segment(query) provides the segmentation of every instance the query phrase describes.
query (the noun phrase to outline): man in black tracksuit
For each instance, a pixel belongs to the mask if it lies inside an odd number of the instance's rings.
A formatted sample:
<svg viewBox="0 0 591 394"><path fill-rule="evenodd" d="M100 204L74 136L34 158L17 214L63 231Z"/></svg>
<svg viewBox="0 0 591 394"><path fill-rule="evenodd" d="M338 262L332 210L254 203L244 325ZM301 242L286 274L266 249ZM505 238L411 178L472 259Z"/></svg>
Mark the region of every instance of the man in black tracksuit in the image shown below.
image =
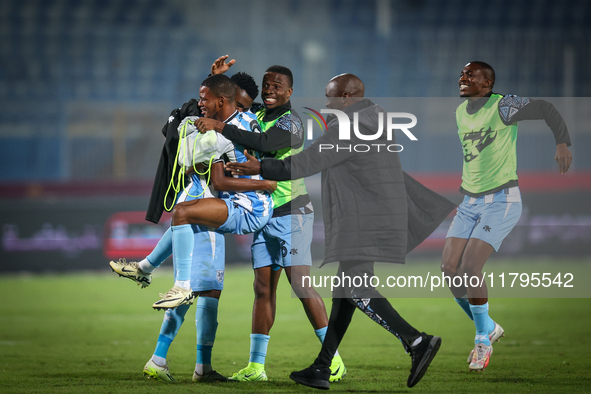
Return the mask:
<svg viewBox="0 0 591 394"><path fill-rule="evenodd" d="M350 140L340 142L338 119L330 119L326 133L305 150L284 160L264 159L260 162L254 160L238 165L226 166L235 173L260 173L266 179L282 180L302 178L322 171L322 195L325 230L325 263L339 261L339 277L372 276L374 262L404 263L406 254L426 238L455 207L451 202L426 188L402 171L398 154L388 151L360 153L350 150L325 148L365 142L352 136ZM403 319L380 293L373 287L344 287L335 289L327 334L320 353L312 366L301 371L292 373L290 377L297 382L311 387L329 389L330 361L349 325L356 307L398 338L412 358L412 368L407 384L411 388L421 379L439 348L442 339L418 331ZM385 111L364 97L364 86L360 79L350 74L342 74L332 79L326 87L327 107L343 111L352 121L354 112L358 114L359 129L364 134L376 134L379 117Z"/></svg>

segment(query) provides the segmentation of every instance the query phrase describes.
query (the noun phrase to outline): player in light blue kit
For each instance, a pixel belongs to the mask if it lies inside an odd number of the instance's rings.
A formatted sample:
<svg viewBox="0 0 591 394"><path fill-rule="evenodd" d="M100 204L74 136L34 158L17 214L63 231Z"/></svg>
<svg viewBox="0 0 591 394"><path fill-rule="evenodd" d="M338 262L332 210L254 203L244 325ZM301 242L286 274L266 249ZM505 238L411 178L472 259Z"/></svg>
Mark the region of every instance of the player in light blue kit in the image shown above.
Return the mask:
<svg viewBox="0 0 591 394"><path fill-rule="evenodd" d="M518 187L516 146L518 121L543 119L553 132L556 143L555 159L558 163L560 173L566 173L572 162L572 155L568 149L571 142L565 122L552 104L544 100L535 100L525 97L497 94L492 91L495 81L495 72L489 64L477 60L464 65L458 82L460 96L467 99L455 109L458 132L464 152L464 162L460 192L465 195L450 226L444 247L441 268L443 273L450 278L448 285L457 303L474 323L476 330L473 349L467 359L470 371L482 371L488 366L493 350L492 344L504 336L504 329L489 316L488 290L482 270L489 257L498 250L502 242L518 222L522 209L521 195ZM455 277L478 278L479 286L471 285L472 281L456 284Z"/></svg>
<svg viewBox="0 0 591 394"><path fill-rule="evenodd" d="M144 368L144 374L162 381L174 382L165 361L168 349L179 329L195 294L199 295L196 314L197 336L197 359L193 381L226 381L225 377L214 371L211 366L211 353L217 327L217 310L219 297L223 288L224 270L224 232L243 233L254 231L265 225L272 212L272 204L267 192L250 190L274 190L274 182L249 177L233 178L224 176L223 160L245 160L237 154L234 145L224 138L212 132L213 140L209 147L216 148L209 174L213 188L207 184L205 173L191 175L191 183L179 196L176 206L191 206L210 200L221 201L227 209L226 218L215 231L210 224L184 224L180 244L174 239L175 229L167 231L146 261L151 265L159 265L172 253L174 244L175 286L162 298L167 302L158 302L153 306L158 309L168 309L163 322L155 352ZM231 93L236 89L226 76L205 79L200 90L200 106L204 116L215 117L249 131L253 117L237 112ZM142 263L125 263L121 262L111 262L111 267L118 273L135 281L144 287L150 284L150 274L139 268ZM178 255L193 261L188 279L186 266L179 269ZM186 127L191 128L196 117L189 117L184 120L180 128ZM222 216L211 218L206 216L203 221L208 220L214 223ZM204 166L195 166L196 171L204 170ZM170 305L176 302L180 304L176 307Z"/></svg>
<svg viewBox="0 0 591 394"><path fill-rule="evenodd" d="M273 204L268 192L263 190L267 184L261 180L261 190L255 191L245 191L241 188L239 179L226 177L224 184L219 186L220 198L206 198L178 203L173 210L172 226L173 254L177 278L176 285L152 306L156 308L174 308L180 305L191 303L193 295L188 285L191 269L193 242L191 224L197 224L215 229L223 233L245 234L254 232L264 227L270 218ZM235 108L235 87L228 77L221 75L215 75L206 79L201 86L199 104L204 117L216 119L239 127L248 131L256 122L243 113L238 112ZM236 145L218 133L211 133L217 144L215 158L210 168L211 174L224 175L224 162L231 161L246 162L242 146ZM262 178L246 176L252 180L260 180Z"/></svg>

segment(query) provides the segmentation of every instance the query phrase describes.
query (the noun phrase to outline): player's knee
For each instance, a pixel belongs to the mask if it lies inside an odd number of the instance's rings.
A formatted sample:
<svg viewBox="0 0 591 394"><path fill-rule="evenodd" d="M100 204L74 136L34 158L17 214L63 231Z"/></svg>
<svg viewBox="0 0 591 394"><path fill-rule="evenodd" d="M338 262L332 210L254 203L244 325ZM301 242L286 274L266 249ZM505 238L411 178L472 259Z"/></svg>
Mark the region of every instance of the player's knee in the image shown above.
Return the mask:
<svg viewBox="0 0 591 394"><path fill-rule="evenodd" d="M302 288L303 286L303 280L302 276L298 275L292 275L288 276L289 281L293 289L294 288Z"/></svg>
<svg viewBox="0 0 591 394"><path fill-rule="evenodd" d="M457 262L452 260L448 258L448 259L444 258L441 264L440 268L442 272L446 275L451 276L455 276L457 272L458 268L457 266Z"/></svg>
<svg viewBox="0 0 591 394"><path fill-rule="evenodd" d="M467 275L468 277L472 277L474 276L479 277L481 274L481 270L478 268L473 267L468 265L469 266L463 267L462 272L462 276Z"/></svg>
<svg viewBox="0 0 591 394"><path fill-rule="evenodd" d="M444 247L442 255L442 262L440 268L443 273L448 276L454 276L458 274L460 268L459 266L464 244L456 245L454 242L454 238L447 238Z"/></svg>
<svg viewBox="0 0 591 394"><path fill-rule="evenodd" d="M294 285L292 282L292 289L294 293L297 297L301 299L316 298L321 298L317 291L312 287L305 286L299 285L300 286Z"/></svg>
<svg viewBox="0 0 591 394"><path fill-rule="evenodd" d="M472 263L471 265L469 260L464 260L461 265L458 269L457 275L460 276L466 276L470 277L475 276L480 276L481 272L481 268L473 264Z"/></svg>
<svg viewBox="0 0 591 394"><path fill-rule="evenodd" d="M187 219L187 208L182 204L178 204L173 208L172 215L172 224L176 226L179 225L183 225L188 223L186 217Z"/></svg>
<svg viewBox="0 0 591 394"><path fill-rule="evenodd" d="M269 284L262 281L258 280L255 279L253 286L255 297L255 298L260 299L267 299L271 298L271 288Z"/></svg>

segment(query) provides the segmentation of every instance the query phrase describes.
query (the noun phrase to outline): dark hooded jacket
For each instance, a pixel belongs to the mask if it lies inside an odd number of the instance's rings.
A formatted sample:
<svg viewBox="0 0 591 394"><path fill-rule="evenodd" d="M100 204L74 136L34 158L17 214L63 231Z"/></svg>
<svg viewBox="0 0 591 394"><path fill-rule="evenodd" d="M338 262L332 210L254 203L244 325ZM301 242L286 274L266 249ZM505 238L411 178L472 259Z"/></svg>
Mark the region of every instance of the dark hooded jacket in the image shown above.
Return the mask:
<svg viewBox="0 0 591 394"><path fill-rule="evenodd" d="M162 151L156 173L145 219L154 223L158 223L164 211L165 197L167 207L174 206L176 195L175 191L167 193L171 180L172 174L174 167L179 165L175 162L179 140L178 127L183 119L188 116L200 115L200 110L196 99L192 99L180 108L174 109L171 113L167 122L161 130L166 139Z"/></svg>
<svg viewBox="0 0 591 394"><path fill-rule="evenodd" d="M261 175L267 179L285 180L302 178L322 171L322 203L325 233L325 254L324 263L353 260L378 262L405 263L405 255L430 235L455 207L453 203L427 188L402 171L398 153L388 151L386 147L396 142L387 140L385 131L379 140L371 141L360 140L355 135L351 121L351 140L339 140L338 120L329 119L327 132L313 142L311 146L299 153L283 160L265 159L261 160ZM343 109L352 121L354 112L358 113L359 131L365 135L376 134L379 118L385 111L367 98ZM373 146L370 144L383 144L378 153L376 145L368 152L362 152L367 148L362 147L355 151L355 146Z"/></svg>

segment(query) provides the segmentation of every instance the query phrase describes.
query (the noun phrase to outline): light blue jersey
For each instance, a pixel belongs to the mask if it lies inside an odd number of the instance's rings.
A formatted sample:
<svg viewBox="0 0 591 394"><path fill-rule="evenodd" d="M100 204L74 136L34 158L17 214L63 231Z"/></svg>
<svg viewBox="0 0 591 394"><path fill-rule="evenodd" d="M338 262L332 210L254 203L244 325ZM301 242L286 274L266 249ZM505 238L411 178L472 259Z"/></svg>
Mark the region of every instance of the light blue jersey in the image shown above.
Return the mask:
<svg viewBox="0 0 591 394"><path fill-rule="evenodd" d="M272 214L272 200L269 194L265 191L250 191L248 192L219 192L220 198L229 200L243 207L256 216L267 216ZM220 148L219 154L213 162L247 162L244 152L245 148L241 145L232 142L217 132L218 144ZM241 129L249 131L255 131L258 127L256 119L252 113L247 112L243 113L237 111L224 122L225 123L236 126ZM238 177L260 180L262 179L260 175L242 175ZM254 155L258 158L258 152Z"/></svg>
<svg viewBox="0 0 591 394"><path fill-rule="evenodd" d="M179 128L179 134L183 132L187 136L181 138L181 149L182 153L179 157L179 165L184 166L189 166L201 161L207 167L212 159L212 163L243 162L247 161L244 152L244 147L229 140L221 134L211 130L203 135L199 134L194 124L197 116L191 116L184 119ZM265 191L256 191L242 192L226 191L212 194L216 197L232 202L242 207L251 214L258 217L264 217L272 214L273 203L269 194ZM243 113L236 111L223 122L251 132L259 129L256 119L252 113ZM205 180L207 175L192 175L193 184L199 184L198 179ZM258 180L263 179L258 175L242 175L241 178L248 178ZM258 152L254 155L258 158Z"/></svg>
<svg viewBox="0 0 591 394"><path fill-rule="evenodd" d="M218 192L214 190L212 186L207 184L207 175L199 175L195 174L191 177L192 183L185 189L184 193L190 199L200 195L204 198L215 197L222 199L226 203L228 210L228 217L225 223L216 230L223 233L247 234L260 230L268 221L272 215L273 209L273 202L268 192L264 191L237 192L231 191ZM241 162L247 161L243 152L245 147L233 143L221 134L209 130L205 135L206 140L201 139L198 146L201 150L206 151L210 159L206 164L208 165L210 160L214 163ZM251 131L258 129L258 123L252 114L235 111L224 123L230 124L244 130ZM189 117L184 119L179 129L185 127L189 130L187 135L197 132L193 123L197 117ZM245 175L239 177L261 180L260 175L249 176ZM186 156L194 157L195 151ZM192 143L188 141L187 146L191 147Z"/></svg>
<svg viewBox="0 0 591 394"><path fill-rule="evenodd" d="M186 148L189 153L183 153L179 159L179 164L183 166L193 165L196 160L208 166L211 159L213 163L220 162L224 163L231 162L247 162L244 152L245 148L239 144L235 144L219 133L208 131L202 138L193 123L199 117L191 116L184 119L179 128L179 133L186 128L186 137L181 139L182 152ZM272 214L273 203L269 194L265 191L233 192L216 192L210 187L211 193L204 197L216 197L237 204L256 217L265 217ZM243 113L236 111L223 122L251 132L260 130L254 114L247 112ZM202 181L207 181L207 175L192 175L193 187L200 183L206 184ZM263 179L258 175L244 175L240 178L248 178L258 180ZM196 142L195 137L197 133L199 144L195 147ZM259 159L258 151L253 154ZM189 195L195 195L192 190ZM200 151L201 157L196 153Z"/></svg>

